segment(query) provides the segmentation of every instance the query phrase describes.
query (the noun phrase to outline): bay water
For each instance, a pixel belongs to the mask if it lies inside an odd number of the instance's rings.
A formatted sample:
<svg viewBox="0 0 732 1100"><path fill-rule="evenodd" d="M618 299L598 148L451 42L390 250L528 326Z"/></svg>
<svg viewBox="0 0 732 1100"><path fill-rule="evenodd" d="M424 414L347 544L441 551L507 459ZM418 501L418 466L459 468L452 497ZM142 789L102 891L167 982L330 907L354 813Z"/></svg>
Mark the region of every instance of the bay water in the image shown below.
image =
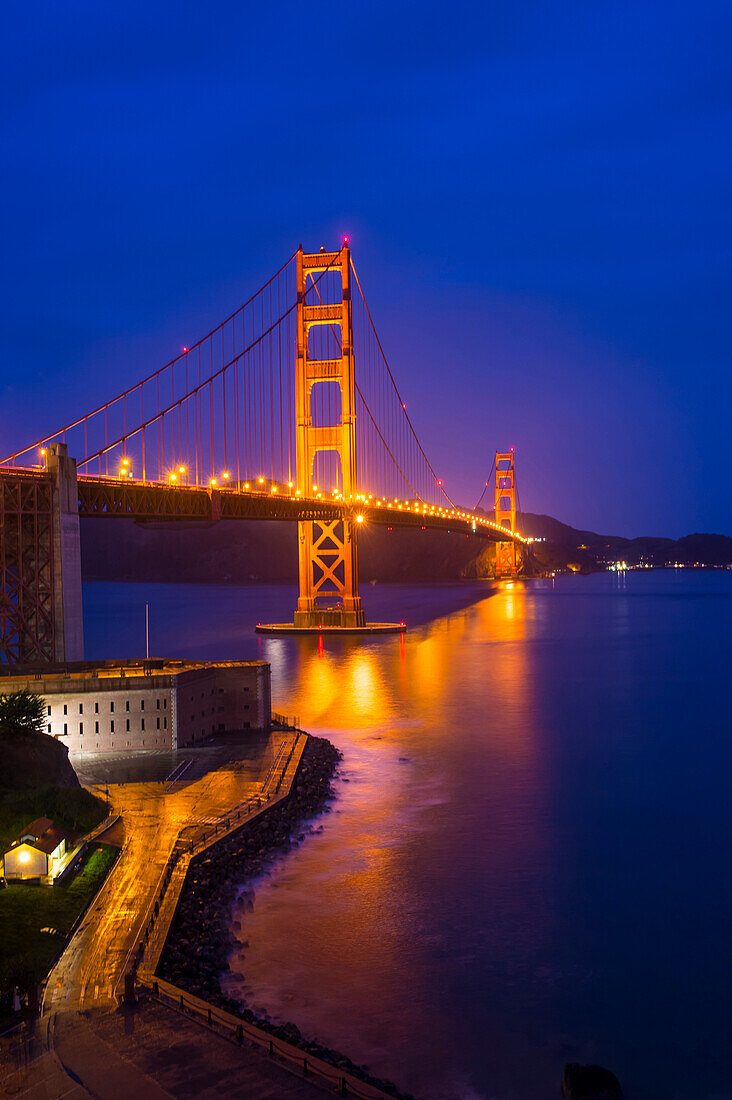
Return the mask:
<svg viewBox="0 0 732 1100"><path fill-rule="evenodd" d="M274 709L297 718L304 730L328 737L343 753L331 810L310 826L301 845L274 864L231 918L242 922L227 988L276 1020L288 1021L422 1098L556 1098L565 1061L598 1062L616 1071L629 1098L732 1098L732 949L732 726L729 709L732 572L679 570L564 577L524 583L365 587L367 618L406 620L407 633L373 638L257 637L254 624L291 618L295 588L91 583L84 587L86 648L89 659L143 656L146 601L150 604L151 652L166 656L268 660L272 667Z"/></svg>

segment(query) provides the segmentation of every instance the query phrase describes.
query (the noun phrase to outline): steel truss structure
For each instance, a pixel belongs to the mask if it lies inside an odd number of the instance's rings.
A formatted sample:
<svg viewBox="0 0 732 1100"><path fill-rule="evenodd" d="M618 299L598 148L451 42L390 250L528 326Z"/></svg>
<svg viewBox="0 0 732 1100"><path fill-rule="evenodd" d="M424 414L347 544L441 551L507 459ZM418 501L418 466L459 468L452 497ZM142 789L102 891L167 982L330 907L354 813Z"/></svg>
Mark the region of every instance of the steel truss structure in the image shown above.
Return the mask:
<svg viewBox="0 0 732 1100"><path fill-rule="evenodd" d="M355 381L351 287L350 251L345 243L338 253L304 253L301 247L296 254L296 386L295 405L296 421L297 487L303 496L310 494L316 457L320 452L335 452L340 462L343 496L347 499L357 493ZM300 521L298 532L299 560L299 594L294 619L295 626L307 628L317 625L323 619L323 598L335 597L338 605L327 609L333 625L351 628L365 626L365 617L358 590L357 529L349 510L344 510L338 521ZM335 382L340 394L340 419L338 423L315 425L312 413L313 388ZM309 304L307 279L319 276L331 271L339 277L341 300L333 303ZM323 325L330 326L336 335L341 357L324 359L310 353L310 330Z"/></svg>
<svg viewBox="0 0 732 1100"><path fill-rule="evenodd" d="M504 453L496 452L495 459L495 522L510 532L514 532L516 524L516 502L514 452L510 451ZM502 541L496 545L496 577L515 576L517 571L516 541Z"/></svg>
<svg viewBox="0 0 732 1100"><path fill-rule="evenodd" d="M2 470L0 474L0 662L11 664L55 661L54 532L53 528L54 488L51 476Z"/></svg>
<svg viewBox="0 0 732 1100"><path fill-rule="evenodd" d="M240 490L235 486L225 489L207 489L190 486L135 482L108 478L80 477L78 482L80 518L125 518L139 520L217 521L223 519L282 520L324 523L340 520L355 524L360 513L368 524L395 527L409 527L475 535L486 540L512 543L522 537L509 529L474 525L470 518L436 514L426 516L419 512L364 503L354 507L350 502L306 499L290 495Z"/></svg>
<svg viewBox="0 0 732 1100"><path fill-rule="evenodd" d="M357 507L343 501L307 500L281 493L240 491L236 485L224 490L127 481L121 479L84 477L78 479L79 514L81 518L120 518L143 522L212 523L221 520L288 520L311 532L306 567L314 596L335 593L338 599L348 580L344 563L351 560L352 547L347 543L357 529L357 513L372 525L451 531L497 542L497 562L503 562L503 576L515 572L517 535L512 530L473 525L470 519L419 513L364 504ZM0 468L0 663L16 665L57 661L55 637L56 600L54 567L54 479L49 473ZM340 622L341 611L327 612L321 607L316 613L320 623Z"/></svg>

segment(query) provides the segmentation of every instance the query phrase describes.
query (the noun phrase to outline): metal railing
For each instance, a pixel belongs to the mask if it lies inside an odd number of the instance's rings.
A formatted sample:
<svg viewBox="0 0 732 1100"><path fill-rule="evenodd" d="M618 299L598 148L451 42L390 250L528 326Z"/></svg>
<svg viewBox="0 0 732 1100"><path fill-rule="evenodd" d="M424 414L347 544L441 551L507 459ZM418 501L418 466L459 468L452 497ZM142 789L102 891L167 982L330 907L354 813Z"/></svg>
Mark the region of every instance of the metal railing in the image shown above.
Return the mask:
<svg viewBox="0 0 732 1100"><path fill-rule="evenodd" d="M144 983L154 997L167 1006L193 1017L206 1026L241 1045L245 1039L255 1046L265 1050L270 1057L279 1059L287 1064L288 1068L298 1070L300 1075L318 1078L334 1087L339 1096L354 1096L360 1100L393 1100L394 1094L385 1091L262 1029L206 1002L161 979L155 979L150 983Z"/></svg>
<svg viewBox="0 0 732 1100"><path fill-rule="evenodd" d="M251 816L253 811L259 811L278 794L294 754L300 743L301 738L307 739L307 735L300 731L287 752L287 742L282 742L259 795L251 796L219 819L208 834L204 831L196 840L191 840L188 846L175 846L164 866L154 893L149 902L140 925L140 930L130 950L114 989L115 997L131 962L135 973L144 959L146 948L161 912L166 893L174 872L183 857L187 857L189 863L197 855L242 825Z"/></svg>
<svg viewBox="0 0 732 1100"><path fill-rule="evenodd" d="M25 1019L0 1033L0 1054L7 1065L13 1064L16 1069L25 1067L49 1049L48 1037L47 1032L36 1016ZM0 1078L0 1085L5 1079Z"/></svg>
<svg viewBox="0 0 732 1100"><path fill-rule="evenodd" d="M160 1002L195 1018L201 1023L240 1044L246 1040L267 1051L270 1057L279 1058L289 1069L298 1071L303 1076L311 1076L335 1087L339 1096L352 1096L360 1100L384 1100L395 1095L385 1091L266 1031L193 995L153 974L149 979L136 975L137 983L149 989ZM144 956L146 945L157 918L174 870L185 851L177 850L172 853L143 922L144 932L138 941L135 969ZM263 787L263 795L265 802L278 793L301 738L308 736L299 731L288 750L286 741L280 745ZM218 832L218 824L212 836L201 838L190 852L210 846ZM237 809L237 821L244 806L250 814L253 802L260 808L262 796L248 800ZM233 813L221 821L227 833L234 818Z"/></svg>
<svg viewBox="0 0 732 1100"><path fill-rule="evenodd" d="M299 731L299 716L288 716L272 711L271 716L273 724L277 725L283 728L295 731Z"/></svg>
<svg viewBox="0 0 732 1100"><path fill-rule="evenodd" d="M152 933L160 916L164 900L174 872L184 856L187 862L243 824L255 813L267 807L268 803L278 795L294 755L307 735L298 730L296 738L281 743L259 794L248 797L213 824L212 828L181 847L181 837L168 857L139 925L139 929L114 989L116 998L130 964L138 984L158 984L159 979L143 980L136 971L143 959ZM40 1018L22 1022L0 1034L0 1066L10 1071L0 1078L0 1092L10 1086L14 1091L34 1063L54 1049L49 1032L50 1017L46 1011L46 982ZM288 1052L297 1050L276 1039L277 1051L273 1045L271 1053L292 1059ZM379 1092L357 1092L352 1089L343 1095L361 1096L365 1100L378 1100L383 1094ZM311 1072L312 1057L303 1058L303 1052L298 1052L296 1059L304 1073ZM90 836L108 829L116 818L107 818ZM68 936L68 942L88 909L80 914ZM92 902L92 906L109 881L108 875ZM179 996L191 1001L191 996L180 990ZM203 1017L215 1010L207 1006ZM236 1021L248 1028L244 1021ZM11 1078L18 1078L11 1086Z"/></svg>
<svg viewBox="0 0 732 1100"><path fill-rule="evenodd" d="M299 731L292 727L297 734L287 752L287 741L282 741L262 786L263 793L268 797L273 793L278 793L301 736L307 736Z"/></svg>

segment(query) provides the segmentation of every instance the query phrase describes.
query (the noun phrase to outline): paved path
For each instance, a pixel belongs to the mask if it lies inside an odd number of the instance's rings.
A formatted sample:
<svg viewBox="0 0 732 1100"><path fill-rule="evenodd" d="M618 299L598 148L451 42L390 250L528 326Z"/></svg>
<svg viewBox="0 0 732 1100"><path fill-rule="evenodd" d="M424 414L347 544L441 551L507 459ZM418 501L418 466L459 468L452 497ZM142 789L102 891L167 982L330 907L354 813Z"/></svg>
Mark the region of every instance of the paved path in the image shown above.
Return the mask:
<svg viewBox="0 0 732 1100"><path fill-rule="evenodd" d="M67 1076L92 1097L102 1097L109 1100L169 1100L172 1095L132 1061L122 1056L118 1050L98 1035L90 1022L91 1014L66 1013L57 1018L54 1039L54 1054Z"/></svg>
<svg viewBox="0 0 732 1100"><path fill-rule="evenodd" d="M31 1100L156 1100L237 1097L259 1100L323 1100L324 1089L267 1057L265 1053L245 1043L241 1046L150 998L132 1010L112 1008L64 1013L56 1018L53 1049L19 1072L10 1072L0 1080L0 1097Z"/></svg>
<svg viewBox="0 0 732 1100"><path fill-rule="evenodd" d="M93 1095L109 1100L162 1100L168 1097L182 1098L245 1097L251 1100L323 1100L323 1090L298 1074L294 1074L247 1044L240 1046L177 1012L154 1001L142 1002L135 1010L101 1010L87 1014L85 1019L65 1017L62 1027L74 1029L74 1033L57 1029L55 1048L60 1058Z"/></svg>
<svg viewBox="0 0 732 1100"><path fill-rule="evenodd" d="M150 998L131 1011L116 1004L140 929L144 926L171 852L182 836L187 851L190 841L211 833L211 824L247 798L260 794L261 784L252 780L251 764L235 760L189 783L129 783L109 788L111 812L120 815L114 829L123 844L121 856L48 979L43 1018L36 1025L52 1037L47 1052L30 1065L0 1076L0 1096L35 1100L85 1100L88 1096L104 1100L163 1100L167 1097L249 1097L255 1100L285 1099L312 1100L323 1095L322 1088L279 1065L246 1042L241 1046ZM278 745L290 735L277 733ZM287 773L296 766L297 752ZM189 861L185 857L180 865L182 871Z"/></svg>
<svg viewBox="0 0 732 1100"><path fill-rule="evenodd" d="M103 887L49 978L43 1010L53 1014L71 1010L115 1003L115 992L129 963L134 942L159 887L164 868L180 834L189 841L207 830L199 821L217 818L246 798L259 792L259 787L241 763L234 762L209 773L193 783L166 786L160 783L130 783L110 788L109 796L113 813L118 813L123 821L124 841L121 855Z"/></svg>

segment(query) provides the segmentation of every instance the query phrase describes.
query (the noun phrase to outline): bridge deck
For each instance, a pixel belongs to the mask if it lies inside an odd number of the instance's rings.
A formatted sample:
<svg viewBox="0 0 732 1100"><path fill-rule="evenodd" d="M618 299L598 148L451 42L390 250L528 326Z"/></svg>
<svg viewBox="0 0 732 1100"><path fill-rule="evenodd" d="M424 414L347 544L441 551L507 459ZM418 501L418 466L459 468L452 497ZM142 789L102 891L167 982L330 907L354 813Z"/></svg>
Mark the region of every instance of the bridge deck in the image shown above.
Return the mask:
<svg viewBox="0 0 732 1100"><path fill-rule="evenodd" d="M445 509L403 501L328 499L321 495L311 498L293 495L286 486L275 490L269 484L264 491L247 490L232 486L211 488L99 476L78 475L79 515L84 517L213 522L224 519L277 520L331 520L339 518L354 519L358 513L366 523L390 526L438 529L461 534L472 533L487 540L527 542L520 534L498 526L484 516L466 511ZM0 467L0 476L47 481L49 476L41 470Z"/></svg>

